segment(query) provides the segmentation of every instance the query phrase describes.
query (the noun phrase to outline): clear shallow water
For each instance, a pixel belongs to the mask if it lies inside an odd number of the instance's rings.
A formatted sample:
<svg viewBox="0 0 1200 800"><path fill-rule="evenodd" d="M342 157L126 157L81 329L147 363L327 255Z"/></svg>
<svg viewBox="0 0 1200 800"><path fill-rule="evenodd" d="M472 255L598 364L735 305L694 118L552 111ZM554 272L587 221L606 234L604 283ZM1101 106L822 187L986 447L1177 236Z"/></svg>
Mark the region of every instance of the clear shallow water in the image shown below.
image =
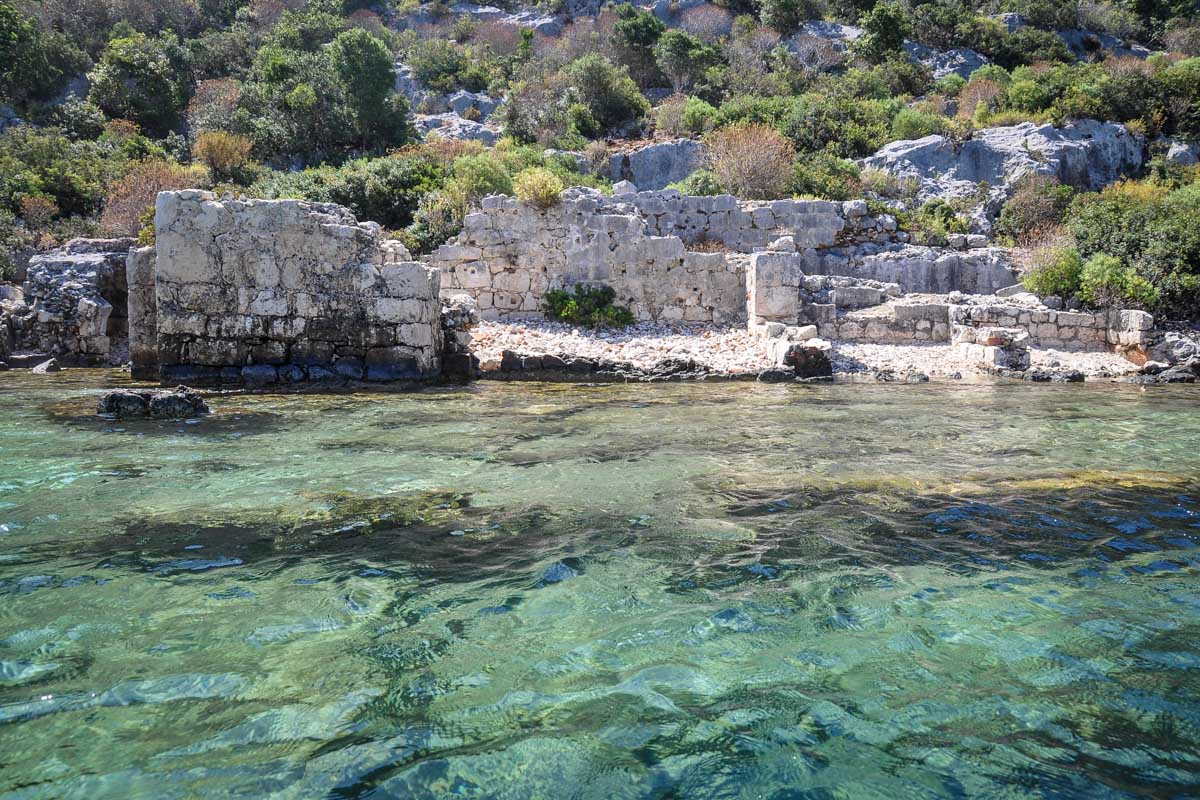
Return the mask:
<svg viewBox="0 0 1200 800"><path fill-rule="evenodd" d="M1200 394L1108 386L762 386L738 384L586 387L494 384L400 395L226 397L212 401L216 414L195 424L105 422L90 414L105 373L72 371L52 378L0 373L0 797L678 798L1196 797L1200 770Z"/></svg>

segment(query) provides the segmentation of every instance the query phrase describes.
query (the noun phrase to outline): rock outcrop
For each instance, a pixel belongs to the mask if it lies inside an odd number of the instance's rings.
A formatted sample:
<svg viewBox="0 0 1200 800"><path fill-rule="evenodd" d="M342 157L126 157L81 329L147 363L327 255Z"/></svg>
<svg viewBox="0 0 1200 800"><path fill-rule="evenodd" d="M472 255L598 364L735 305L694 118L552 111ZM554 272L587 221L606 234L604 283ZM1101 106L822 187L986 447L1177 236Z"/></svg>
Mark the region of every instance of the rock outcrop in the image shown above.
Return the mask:
<svg viewBox="0 0 1200 800"><path fill-rule="evenodd" d="M880 170L918 185L917 203L933 199L978 198L983 187L989 213L995 215L1019 178L1028 174L1047 175L1074 186L1095 191L1142 167L1143 139L1117 123L1081 120L1062 127L1029 123L980 130L969 140L960 143L941 135L890 143L860 162L861 167Z"/></svg>
<svg viewBox="0 0 1200 800"><path fill-rule="evenodd" d="M488 146L495 145L500 137L500 130L459 116L453 113L426 115L413 115L414 126L423 138L433 136L460 141L477 141Z"/></svg>
<svg viewBox="0 0 1200 800"><path fill-rule="evenodd" d="M609 174L613 182L628 181L634 184L638 190L658 190L682 180L700 167L703 159L703 146L697 141L689 139L678 139L670 141L657 142L629 152L611 155Z"/></svg>
<svg viewBox="0 0 1200 800"><path fill-rule="evenodd" d="M192 418L210 413L210 409L198 393L185 386L180 386L170 391L143 390L139 391L121 389L108 392L99 399L97 406L97 414L122 418L182 419Z"/></svg>

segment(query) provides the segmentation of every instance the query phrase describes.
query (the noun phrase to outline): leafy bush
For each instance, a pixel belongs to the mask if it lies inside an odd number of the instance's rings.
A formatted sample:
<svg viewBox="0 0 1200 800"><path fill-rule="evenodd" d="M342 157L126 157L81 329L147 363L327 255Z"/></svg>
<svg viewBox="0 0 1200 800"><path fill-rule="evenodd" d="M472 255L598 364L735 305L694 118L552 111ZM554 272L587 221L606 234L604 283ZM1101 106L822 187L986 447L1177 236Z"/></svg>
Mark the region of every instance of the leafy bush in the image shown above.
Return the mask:
<svg viewBox="0 0 1200 800"><path fill-rule="evenodd" d="M860 23L864 33L852 43L854 52L871 63L880 63L894 54L901 52L905 38L910 28L906 14L898 3L885 1L878 3L860 19Z"/></svg>
<svg viewBox="0 0 1200 800"><path fill-rule="evenodd" d="M199 134L192 148L193 158L202 163L208 168L213 177L213 182L225 182L246 183L252 180L251 160L250 155L253 144L248 138L221 131L207 131Z"/></svg>
<svg viewBox="0 0 1200 800"><path fill-rule="evenodd" d="M375 221L388 228L399 229L412 223L414 214L424 195L441 188L446 176L446 169L425 153L401 154L383 158L354 160L340 167L320 167L292 173L282 172L272 173L257 181L249 190L250 195L267 198L291 198L344 204L361 220Z"/></svg>
<svg viewBox="0 0 1200 800"><path fill-rule="evenodd" d="M549 170L541 167L535 167L524 170L513 179L513 188L516 196L521 200L528 203L536 208L543 209L556 205L564 188L563 184L559 177Z"/></svg>
<svg viewBox="0 0 1200 800"><path fill-rule="evenodd" d="M513 190L512 178L501 162L488 154L480 154L471 156L461 156L453 162L452 172L454 181L471 200L494 194L512 194Z"/></svg>
<svg viewBox="0 0 1200 800"><path fill-rule="evenodd" d="M585 325L595 328L608 327L624 327L632 324L635 320L633 314L626 308L614 305L615 292L610 286L599 286L593 287L581 284L568 291L555 289L547 291L543 298L543 308L547 318L572 324Z"/></svg>
<svg viewBox="0 0 1200 800"><path fill-rule="evenodd" d="M165 133L177 124L191 92L191 81L188 54L172 36L166 34L153 38L139 33L111 40L98 66L89 76L91 87L88 99L111 117L129 119L156 133Z"/></svg>
<svg viewBox="0 0 1200 800"><path fill-rule="evenodd" d="M841 159L826 150L797 160L794 169L792 190L795 194L839 201L851 199L862 194L862 185L859 179L860 174L858 168L853 162Z"/></svg>
<svg viewBox="0 0 1200 800"><path fill-rule="evenodd" d="M678 95L674 95L661 103L655 114L655 126L658 131L676 136L700 135L714 128L718 113L717 109L703 99Z"/></svg>
<svg viewBox="0 0 1200 800"><path fill-rule="evenodd" d="M1073 297L1078 293L1083 269L1083 261L1076 249L1069 247L1060 247L1049 250L1022 278L1022 283L1026 289L1041 296L1054 295L1065 298Z"/></svg>
<svg viewBox="0 0 1200 800"><path fill-rule="evenodd" d="M710 170L702 169L693 172L683 180L670 185L668 188L676 189L685 195L710 196L724 194L725 191L714 173Z"/></svg>
<svg viewBox="0 0 1200 800"><path fill-rule="evenodd" d="M469 202L468 195L456 184L450 184L446 188L424 195L414 215L414 222L403 231L400 237L413 254L422 254L431 252L460 232Z"/></svg>
<svg viewBox="0 0 1200 800"><path fill-rule="evenodd" d="M1072 187L1062 185L1057 179L1046 176L1029 174L1018 180L1010 197L1002 209L996 229L999 234L1020 242L1035 239L1046 229L1059 225L1074 195Z"/></svg>
<svg viewBox="0 0 1200 800"><path fill-rule="evenodd" d="M900 110L892 120L892 134L895 139L902 140L918 139L932 134L941 133L944 127L944 118L929 114L920 112L910 108L905 108Z"/></svg>
<svg viewBox="0 0 1200 800"><path fill-rule="evenodd" d="M788 140L775 129L762 124L750 123L733 126L716 131L705 138L705 159L721 186L739 197L758 199L777 199L789 194L792 164L795 158L794 148Z"/></svg>
<svg viewBox="0 0 1200 800"><path fill-rule="evenodd" d="M962 234L967 232L967 226L954 207L944 200L937 199L926 202L910 219L910 226L913 231L919 234L922 240L928 244L945 245L949 234Z"/></svg>
<svg viewBox="0 0 1200 800"><path fill-rule="evenodd" d="M1083 266L1080 281L1079 295L1084 301L1105 307L1110 307L1126 303L1132 303L1150 308L1158 303L1159 291L1131 267L1123 265L1119 259L1103 253L1098 253L1089 258Z"/></svg>
<svg viewBox="0 0 1200 800"><path fill-rule="evenodd" d="M1169 313L1193 315L1200 311L1200 227L1194 223L1200 216L1200 182L1173 190L1146 182L1127 181L1118 183L1098 193L1081 195L1072 203L1066 218L1067 227L1076 239L1081 254L1088 259L1097 254L1109 255L1144 278L1157 290L1161 308Z"/></svg>

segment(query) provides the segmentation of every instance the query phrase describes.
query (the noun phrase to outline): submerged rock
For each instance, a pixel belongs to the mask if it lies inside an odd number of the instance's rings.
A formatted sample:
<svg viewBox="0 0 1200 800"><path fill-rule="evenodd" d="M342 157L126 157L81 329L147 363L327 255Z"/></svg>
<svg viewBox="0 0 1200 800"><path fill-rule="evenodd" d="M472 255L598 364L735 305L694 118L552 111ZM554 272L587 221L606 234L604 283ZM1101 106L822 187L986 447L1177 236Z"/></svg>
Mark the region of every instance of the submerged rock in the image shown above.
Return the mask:
<svg viewBox="0 0 1200 800"><path fill-rule="evenodd" d="M57 359L52 358L39 364L32 369L32 372L36 374L44 374L60 372L62 368Z"/></svg>
<svg viewBox="0 0 1200 800"><path fill-rule="evenodd" d="M98 402L97 414L128 418L137 417L146 417L156 419L174 419L194 417L210 413L210 409L198 393L185 386L181 386L169 391L153 391L113 390L102 396Z"/></svg>

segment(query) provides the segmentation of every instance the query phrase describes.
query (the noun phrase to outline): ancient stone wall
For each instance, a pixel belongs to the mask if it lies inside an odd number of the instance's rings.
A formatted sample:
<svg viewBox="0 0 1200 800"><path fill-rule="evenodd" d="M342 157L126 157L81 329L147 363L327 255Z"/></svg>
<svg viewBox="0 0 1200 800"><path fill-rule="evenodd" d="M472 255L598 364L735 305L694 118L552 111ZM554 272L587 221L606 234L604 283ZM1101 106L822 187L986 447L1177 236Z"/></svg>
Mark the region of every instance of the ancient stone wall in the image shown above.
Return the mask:
<svg viewBox="0 0 1200 800"><path fill-rule="evenodd" d="M640 320L728 323L746 319L747 255L767 248L787 250L795 266L792 286L798 286L801 275L828 275L898 284L904 292L949 292L992 293L1017 282L1003 249L982 247L982 237L956 237L958 249L913 246L892 215L870 215L865 201L835 202L814 200L740 201L731 196L685 196L674 190L623 193L608 197L586 188L566 191L560 204L543 211L505 196L486 198L480 211L467 216L462 234L434 254L431 261L442 270L443 290L467 292L477 299L485 319L541 317L544 292L581 283L606 284L617 290L618 302L629 307ZM751 323L756 312L750 303Z"/></svg>
<svg viewBox="0 0 1200 800"><path fill-rule="evenodd" d="M541 317L543 296L548 290L583 284L605 284L615 289L618 304L628 307L639 320L731 323L744 320L744 259L728 258L721 252L690 252L680 237L648 234L645 218L631 208L607 204L597 193L570 191L558 205L541 211L512 198L497 196L484 199L482 210L467 216L462 233L453 242L438 249L429 260L441 270L444 293L466 292L478 301L484 319Z"/></svg>
<svg viewBox="0 0 1200 800"><path fill-rule="evenodd" d="M159 376L157 342L157 309L155 272L156 264L156 251L153 246L130 250L126 264L126 273L128 289L129 347L132 377L137 380L157 380Z"/></svg>
<svg viewBox="0 0 1200 800"><path fill-rule="evenodd" d="M106 364L112 354L114 342L124 342L127 324L125 260L133 239L75 239L58 249L35 256L30 260L23 301L12 309L13 349L63 357L88 364Z"/></svg>
<svg viewBox="0 0 1200 800"><path fill-rule="evenodd" d="M358 222L344 207L292 201L219 201L211 192L189 191L160 193L156 208L157 251L154 272L157 357L163 383L240 383L256 385L313 380L398 380L430 377L438 372L441 342L438 272L414 260L400 243L383 238L379 225Z"/></svg>

